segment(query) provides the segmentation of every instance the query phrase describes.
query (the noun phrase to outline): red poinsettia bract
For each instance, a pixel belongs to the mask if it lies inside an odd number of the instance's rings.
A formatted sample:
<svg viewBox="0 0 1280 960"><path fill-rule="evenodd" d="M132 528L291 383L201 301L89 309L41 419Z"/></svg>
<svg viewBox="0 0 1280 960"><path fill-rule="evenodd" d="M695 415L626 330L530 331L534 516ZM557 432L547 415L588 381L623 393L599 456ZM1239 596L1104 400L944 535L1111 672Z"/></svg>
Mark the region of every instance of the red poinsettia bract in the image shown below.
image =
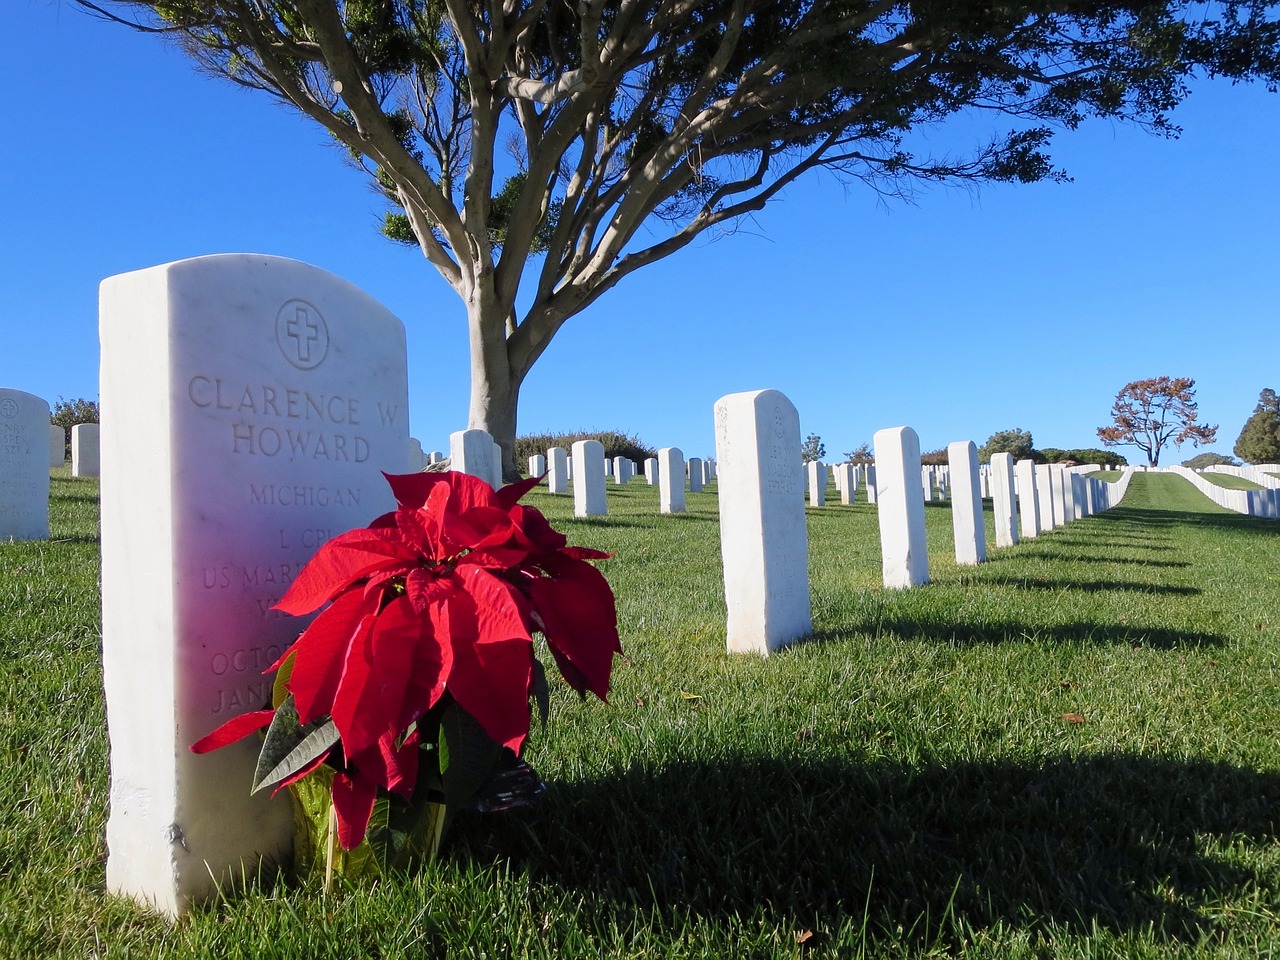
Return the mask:
<svg viewBox="0 0 1280 960"><path fill-rule="evenodd" d="M529 731L535 664L532 633L540 629L565 680L580 693L607 697L613 655L620 651L613 594L604 578L587 560L608 558L609 554L569 546L538 511L517 502L540 479L536 477L498 489L464 473L446 472L388 476L399 509L325 543L292 583L276 609L299 616L329 604L269 670L294 657L288 682L301 725L330 716L340 736L344 764L334 778L333 797L342 845L350 850L363 839L378 787L409 797L416 781L419 743L409 728L447 694L497 742L519 754ZM192 746L197 753L212 750L269 725L274 711L263 710L235 718Z"/></svg>

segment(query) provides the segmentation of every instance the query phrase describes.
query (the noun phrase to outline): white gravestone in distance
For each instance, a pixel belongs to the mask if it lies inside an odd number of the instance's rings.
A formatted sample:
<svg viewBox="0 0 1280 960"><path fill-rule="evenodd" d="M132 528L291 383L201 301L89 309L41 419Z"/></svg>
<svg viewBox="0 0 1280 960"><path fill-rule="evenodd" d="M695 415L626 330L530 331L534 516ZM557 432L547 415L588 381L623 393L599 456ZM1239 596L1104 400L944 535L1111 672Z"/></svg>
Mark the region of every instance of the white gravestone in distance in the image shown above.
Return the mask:
<svg viewBox="0 0 1280 960"><path fill-rule="evenodd" d="M876 470L874 464L867 464L865 467L865 476L866 496L868 504L878 504L878 491L876 475Z"/></svg>
<svg viewBox="0 0 1280 960"><path fill-rule="evenodd" d="M574 513L575 517L602 516L607 514L604 468L608 462L605 458L603 445L597 440L579 440L572 443L573 473L572 482L574 498Z"/></svg>
<svg viewBox="0 0 1280 960"><path fill-rule="evenodd" d="M764 390L727 395L715 403L716 445L720 527L727 610L727 646L730 651L764 654L812 632L799 416L794 406L780 391Z"/></svg>
<svg viewBox="0 0 1280 960"><path fill-rule="evenodd" d="M686 463L688 474L688 484L689 492L701 492L703 488L703 481L702 462L700 458L690 458Z"/></svg>
<svg viewBox="0 0 1280 960"><path fill-rule="evenodd" d="M1012 455L1006 452L992 455L990 485L992 495L996 542L997 548L1015 546L1018 541L1018 517L1016 500L1014 490L1014 468Z"/></svg>
<svg viewBox="0 0 1280 960"><path fill-rule="evenodd" d="M825 505L825 498L827 482L827 466L817 459L806 463L808 496L808 504L813 507L821 507Z"/></svg>
<svg viewBox="0 0 1280 960"><path fill-rule="evenodd" d="M624 485L629 481L630 477L629 462L624 458L620 456L613 458L613 477L616 485Z"/></svg>
<svg viewBox="0 0 1280 960"><path fill-rule="evenodd" d="M1020 530L1023 539L1036 538L1041 531L1039 499L1037 485L1036 464L1030 458L1016 461L1015 467L1018 501L1017 507L1021 525Z"/></svg>
<svg viewBox="0 0 1280 960"><path fill-rule="evenodd" d="M685 470L682 451L678 448L668 447L659 450L658 465L658 482L660 490L660 514L685 513Z"/></svg>
<svg viewBox="0 0 1280 960"><path fill-rule="evenodd" d="M569 471L567 451L559 447L552 447L547 450L548 466L548 491L553 494L564 494L569 492Z"/></svg>
<svg viewBox="0 0 1280 960"><path fill-rule="evenodd" d="M1039 507L1039 518L1042 530L1047 531L1055 529L1060 523L1056 515L1055 500L1055 488L1051 464L1036 464L1036 486L1037 500Z"/></svg>
<svg viewBox="0 0 1280 960"><path fill-rule="evenodd" d="M71 430L71 447L72 477L98 477L100 473L100 425L95 423L83 423L74 425Z"/></svg>
<svg viewBox="0 0 1280 960"><path fill-rule="evenodd" d="M658 481L658 462L657 458L645 458L644 465L644 474L648 485L657 485Z"/></svg>
<svg viewBox="0 0 1280 960"><path fill-rule="evenodd" d="M854 466L850 463L843 463L836 467L842 505L854 505L856 498L856 479Z"/></svg>
<svg viewBox="0 0 1280 960"><path fill-rule="evenodd" d="M951 485L951 503L956 559L959 565L975 565L986 561L985 524L983 514L976 445L970 440L950 443L948 449L949 470L948 479Z"/></svg>
<svg viewBox="0 0 1280 960"><path fill-rule="evenodd" d="M48 539L49 535L50 448L48 431L50 410L47 402L38 396L14 389L0 388L0 541Z"/></svg>
<svg viewBox="0 0 1280 960"><path fill-rule="evenodd" d="M198 757L188 747L225 721L269 702L272 679L262 673L297 636L306 622L270 609L322 542L395 507L381 471L403 471L408 434L405 335L402 323L357 287L300 262L256 255L224 255L187 260L109 278L101 284L102 524L103 657L111 767L107 886L174 916L258 870L261 860L288 859L294 830L289 796L248 795L259 745L253 738Z"/></svg>
<svg viewBox="0 0 1280 960"><path fill-rule="evenodd" d="M410 437L407 443L408 449L407 455L409 472L420 472L426 465L426 458L420 441L415 438Z"/></svg>
<svg viewBox="0 0 1280 960"><path fill-rule="evenodd" d="M542 477L547 471L547 464L545 455L537 454L528 458L528 475Z"/></svg>
<svg viewBox="0 0 1280 960"><path fill-rule="evenodd" d="M877 502L882 554L882 570L884 586L893 589L912 587L929 582L922 477L918 436L910 426L878 430L873 438L876 462Z"/></svg>
<svg viewBox="0 0 1280 960"><path fill-rule="evenodd" d="M491 437L486 431L478 429L469 429L450 433L450 469L481 479L492 485L494 476L493 456L495 445Z"/></svg>
<svg viewBox="0 0 1280 960"><path fill-rule="evenodd" d="M67 440L66 433L63 427L51 424L49 428L49 467L61 467L65 465Z"/></svg>

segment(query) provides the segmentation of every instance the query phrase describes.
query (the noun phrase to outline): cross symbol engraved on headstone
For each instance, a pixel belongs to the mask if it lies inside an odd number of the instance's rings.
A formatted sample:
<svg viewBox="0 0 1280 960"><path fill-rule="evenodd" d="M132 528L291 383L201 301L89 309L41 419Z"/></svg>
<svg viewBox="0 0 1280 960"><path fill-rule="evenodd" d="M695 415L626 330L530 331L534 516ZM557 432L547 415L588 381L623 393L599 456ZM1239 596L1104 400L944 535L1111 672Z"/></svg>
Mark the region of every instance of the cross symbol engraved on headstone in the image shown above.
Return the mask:
<svg viewBox="0 0 1280 960"><path fill-rule="evenodd" d="M296 342L299 362L309 363L311 359L311 350L312 344L320 340L319 326L312 320L306 307L300 305L295 308L295 317L286 323L286 333Z"/></svg>
<svg viewBox="0 0 1280 960"><path fill-rule="evenodd" d="M0 401L0 414L7 418L11 419L17 416L18 410L18 404L12 398L5 398Z"/></svg>

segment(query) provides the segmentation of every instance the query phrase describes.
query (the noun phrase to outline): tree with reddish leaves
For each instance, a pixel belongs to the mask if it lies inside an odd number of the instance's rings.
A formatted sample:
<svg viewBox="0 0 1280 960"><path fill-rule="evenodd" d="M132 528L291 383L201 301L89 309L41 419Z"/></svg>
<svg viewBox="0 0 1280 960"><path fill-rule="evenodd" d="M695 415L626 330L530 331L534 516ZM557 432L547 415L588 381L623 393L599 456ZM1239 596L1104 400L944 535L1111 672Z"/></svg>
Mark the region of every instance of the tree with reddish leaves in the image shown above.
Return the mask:
<svg viewBox="0 0 1280 960"><path fill-rule="evenodd" d="M1162 376L1129 382L1118 392L1112 410L1113 424L1097 428L1098 435L1106 446L1135 445L1146 454L1150 466L1158 466L1161 451L1170 441L1177 447L1188 441L1197 447L1215 442L1217 425L1209 426L1198 423L1198 407L1194 394L1195 379Z"/></svg>

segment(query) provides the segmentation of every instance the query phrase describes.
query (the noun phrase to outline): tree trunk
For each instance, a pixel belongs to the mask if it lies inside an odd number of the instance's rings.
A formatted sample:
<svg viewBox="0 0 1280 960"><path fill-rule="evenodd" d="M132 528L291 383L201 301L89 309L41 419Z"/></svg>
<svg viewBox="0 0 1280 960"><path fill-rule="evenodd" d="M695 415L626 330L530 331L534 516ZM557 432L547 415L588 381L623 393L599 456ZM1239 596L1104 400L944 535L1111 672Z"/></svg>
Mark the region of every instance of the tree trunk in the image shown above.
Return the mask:
<svg viewBox="0 0 1280 960"><path fill-rule="evenodd" d="M517 426L517 410L521 378L511 367L506 336L506 313L496 300L485 297L468 304L468 314L471 370L469 407L467 429L484 429L500 446L502 453L502 473L505 482L513 482L521 477L515 461L514 444Z"/></svg>

